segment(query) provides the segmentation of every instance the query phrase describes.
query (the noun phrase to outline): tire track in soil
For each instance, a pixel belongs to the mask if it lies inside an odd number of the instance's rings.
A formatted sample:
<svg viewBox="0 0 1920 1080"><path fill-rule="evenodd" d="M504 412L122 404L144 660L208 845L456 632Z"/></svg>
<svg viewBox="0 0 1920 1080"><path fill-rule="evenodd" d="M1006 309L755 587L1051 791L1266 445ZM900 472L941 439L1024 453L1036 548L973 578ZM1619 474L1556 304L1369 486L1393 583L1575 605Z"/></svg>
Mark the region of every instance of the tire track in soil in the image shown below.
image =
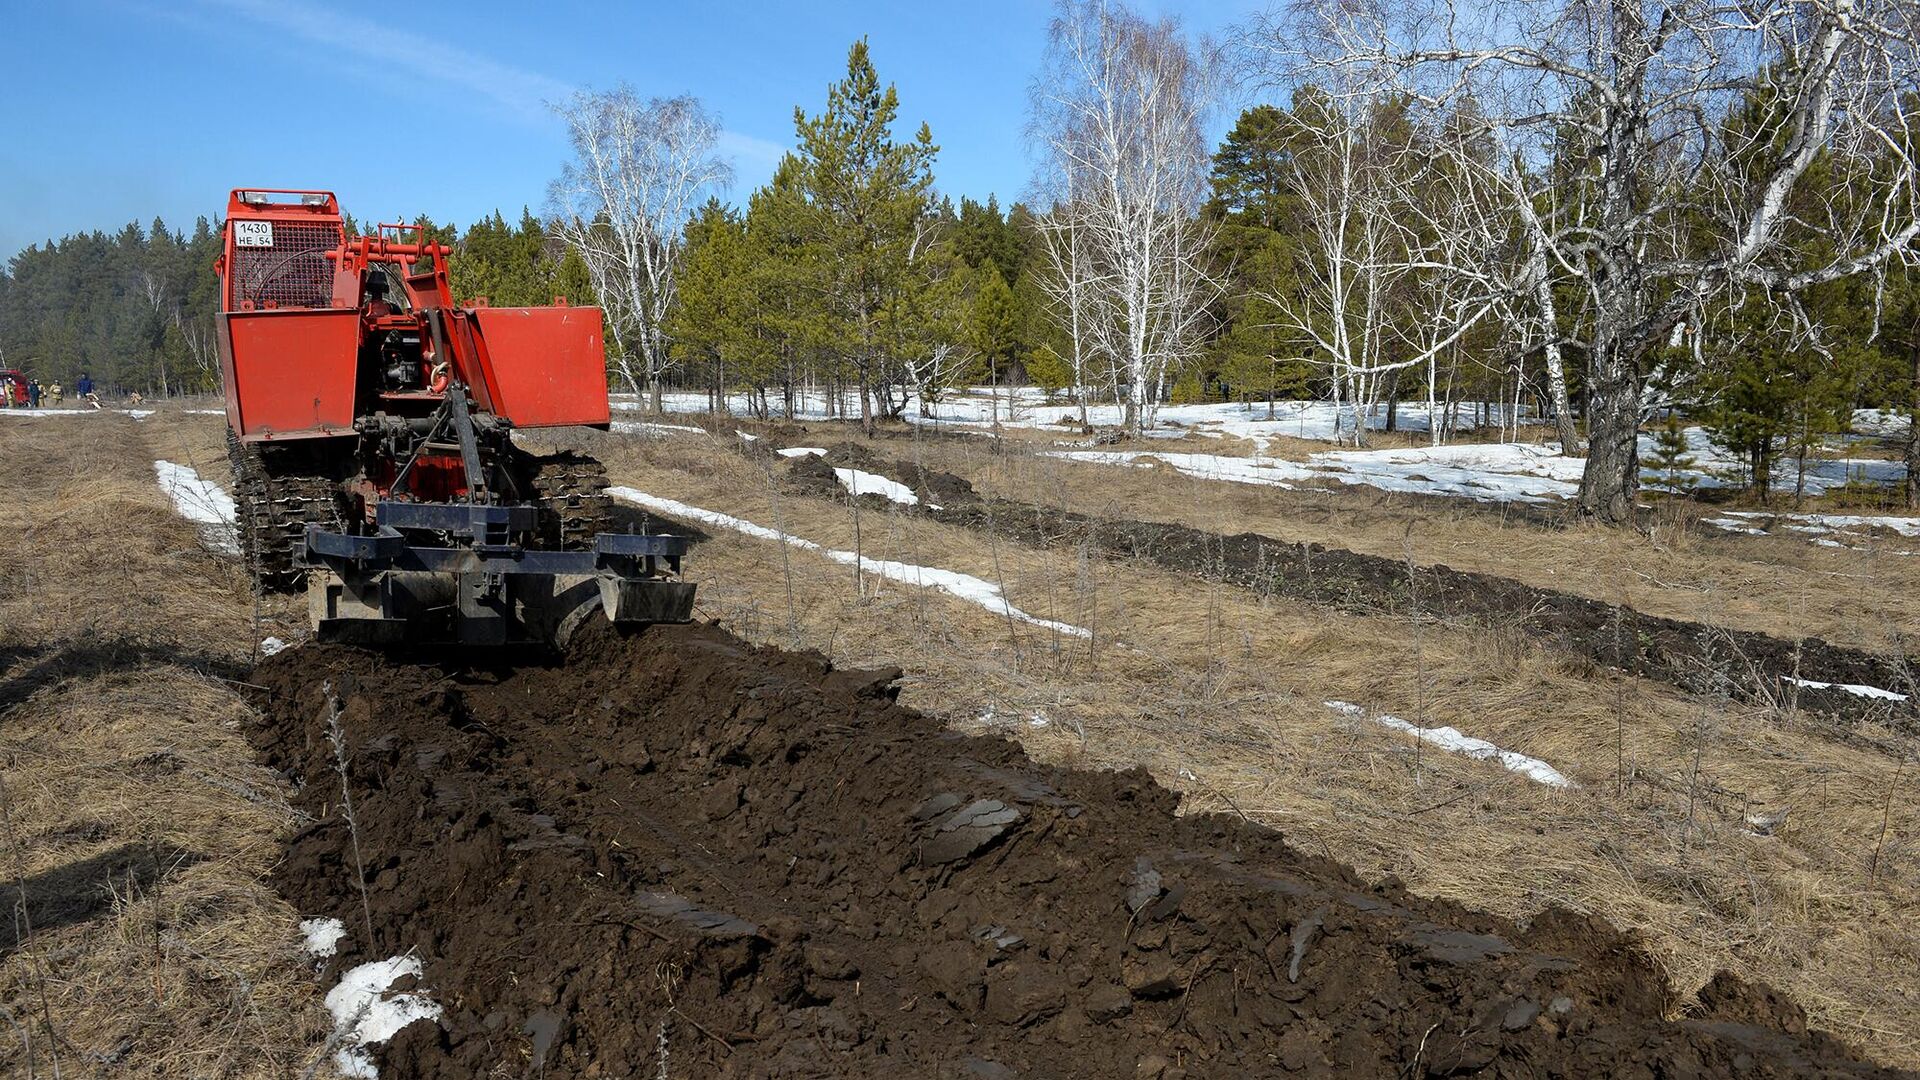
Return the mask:
<svg viewBox="0 0 1920 1080"><path fill-rule="evenodd" d="M1140 770L1089 772L1035 766L1011 741L960 735L892 700L897 672L836 671L819 656L754 647L711 625L586 632L564 662L487 668L447 666L316 645L286 650L256 668L259 752L298 784L300 807L322 818L293 837L276 882L298 909L360 925L359 901L325 728L324 679L340 689L376 942L344 949L334 968L416 949L445 1025L411 1025L379 1052L382 1077L546 1076L993 1077L1418 1076L1895 1076L1857 1061L1771 991L1718 977L1692 1002L1673 1001L1659 973L1631 939L1589 918L1552 910L1525 926L1405 892L1287 847L1277 832L1227 817L1173 815L1177 800Z"/></svg>
<svg viewBox="0 0 1920 1080"><path fill-rule="evenodd" d="M1098 518L1056 507L980 496L964 478L878 457L860 444L839 444L826 457L804 456L787 464L790 485L800 494L842 500L848 497L832 467L855 467L895 479L920 493L919 507L884 504L891 511L917 512L942 523L995 534L1040 548L1086 544L1113 559L1142 559L1173 572L1220 581L1249 590L1368 615L1411 615L1416 608L1425 616L1518 630L1604 667L1671 684L1691 694L1724 694L1762 705L1792 700L1798 707L1844 720L1886 722L1908 732L1918 731L1912 663L1903 657L1884 657L1811 637L1794 641L1755 632L1652 615L1578 595L1530 586L1509 578L1437 565L1415 567L1411 580L1406 562L1313 543L1294 543L1251 532L1228 536L1159 522ZM1839 688L1839 683L1872 686L1909 695L1908 702L1864 698ZM1827 689L1792 686L1788 677L1837 684Z"/></svg>

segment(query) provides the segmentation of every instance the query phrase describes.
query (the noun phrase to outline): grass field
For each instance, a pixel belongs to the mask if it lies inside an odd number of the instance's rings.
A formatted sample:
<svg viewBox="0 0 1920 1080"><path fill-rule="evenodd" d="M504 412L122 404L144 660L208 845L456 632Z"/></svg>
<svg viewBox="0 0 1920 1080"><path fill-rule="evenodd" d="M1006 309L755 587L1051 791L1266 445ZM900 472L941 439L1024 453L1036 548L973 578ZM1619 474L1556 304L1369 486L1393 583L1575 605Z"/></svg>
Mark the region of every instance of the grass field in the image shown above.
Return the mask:
<svg viewBox="0 0 1920 1080"><path fill-rule="evenodd" d="M967 731L1009 734L1045 761L1106 767L1145 766L1194 810L1234 814L1278 828L1294 846L1471 906L1524 919L1557 904L1640 932L1676 987L1691 992L1721 968L1776 986L1806 1007L1813 1021L1888 1063L1920 1066L1920 831L1913 738L1890 726L1848 742L1814 719L1622 676L1512 632L1422 618L1341 612L1068 548L1034 549L893 508L793 493L780 458L744 454L730 428L719 435L562 435L555 440L602 456L614 482L841 550L979 577L1024 613L1089 633L1047 628L802 549L706 524L687 565L701 589L698 612L755 641L819 650L843 665L903 665L903 701ZM236 563L175 514L152 480L156 457L225 481L221 418L165 411L146 420L21 420L0 426L0 457L17 480L0 520L0 748L11 884L106 868L92 902L39 919L0 963L0 999L43 1076L57 1052L65 1075L296 1076L319 1056L328 1023L292 911L266 884L282 839L300 825L277 781L244 750L244 671L260 638L301 633L296 601L255 602ZM1699 621L1895 650L1918 625L1903 602L1918 571L1891 554L1697 534L1683 514L1661 517L1649 535L1605 532L1428 499L1247 489L1156 470L1065 464L1010 441L901 437L885 452L967 477L982 491L1118 518L1175 521L1224 533L1253 530L1429 564L1475 569ZM1548 762L1578 786L1556 789L1327 707L1329 699L1460 732ZM824 445L846 429L761 429L780 445ZM1761 836L1744 819L1783 810L1785 823ZM2 1059L19 1073L27 1048L16 1039Z"/></svg>

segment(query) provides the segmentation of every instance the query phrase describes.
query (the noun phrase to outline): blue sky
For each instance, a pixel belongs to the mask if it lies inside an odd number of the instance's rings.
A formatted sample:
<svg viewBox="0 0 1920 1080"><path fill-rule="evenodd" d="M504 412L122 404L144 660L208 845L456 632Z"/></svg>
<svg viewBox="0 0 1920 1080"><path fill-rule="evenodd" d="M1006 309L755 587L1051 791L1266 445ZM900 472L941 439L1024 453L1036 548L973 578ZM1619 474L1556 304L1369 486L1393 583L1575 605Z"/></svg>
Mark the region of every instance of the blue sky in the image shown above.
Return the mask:
<svg viewBox="0 0 1920 1080"><path fill-rule="evenodd" d="M9 88L0 135L0 259L50 237L162 216L177 229L222 211L228 189L242 185L334 189L356 218L392 220L422 213L464 225L498 207L512 219L524 203L538 212L566 153L562 130L543 104L582 88L628 82L644 95L695 94L719 114L726 130L721 149L736 161L736 201L765 180L792 139L793 106L819 111L854 39L867 36L879 74L900 88L903 137L925 119L942 149L935 173L943 193L1014 201L1031 171L1022 135L1027 86L1040 62L1050 7L1036 0L959 3L770 3L570 2L373 4L340 0L70 0L60 3L0 0L0 64ZM1219 35L1258 6L1259 0L1140 0L1148 14L1178 14L1189 31Z"/></svg>

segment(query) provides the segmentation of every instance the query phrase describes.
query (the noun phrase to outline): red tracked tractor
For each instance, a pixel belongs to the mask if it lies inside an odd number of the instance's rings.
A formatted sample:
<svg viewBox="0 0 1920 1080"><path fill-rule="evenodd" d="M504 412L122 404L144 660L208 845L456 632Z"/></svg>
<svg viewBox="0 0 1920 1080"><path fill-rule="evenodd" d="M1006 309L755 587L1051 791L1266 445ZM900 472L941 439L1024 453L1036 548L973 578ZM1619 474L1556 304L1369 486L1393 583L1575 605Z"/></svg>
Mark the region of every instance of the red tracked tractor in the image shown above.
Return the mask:
<svg viewBox="0 0 1920 1080"><path fill-rule="evenodd" d="M274 592L307 587L312 624L320 639L364 643L558 644L597 610L616 623L685 622L691 615L694 585L677 580L686 537L613 533L605 472L597 460L571 453L537 456L515 445L513 430L609 424L601 313L597 308L458 306L450 293L446 246L428 242L413 225L380 225L375 235L349 237L332 193L249 189L232 191L218 270L224 302L218 333L241 542L259 587Z"/></svg>

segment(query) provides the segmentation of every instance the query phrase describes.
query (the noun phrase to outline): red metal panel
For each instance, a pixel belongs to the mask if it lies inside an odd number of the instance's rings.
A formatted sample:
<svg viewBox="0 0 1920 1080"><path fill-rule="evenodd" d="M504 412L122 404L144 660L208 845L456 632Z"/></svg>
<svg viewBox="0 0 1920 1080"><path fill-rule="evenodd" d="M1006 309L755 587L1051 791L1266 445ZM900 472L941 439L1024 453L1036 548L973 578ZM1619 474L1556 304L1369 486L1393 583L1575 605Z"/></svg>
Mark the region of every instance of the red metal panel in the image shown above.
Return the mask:
<svg viewBox="0 0 1920 1080"><path fill-rule="evenodd" d="M601 310L589 307L529 307L525 308L479 308L472 311L479 330L482 373L496 413L522 428L604 424L610 420Z"/></svg>
<svg viewBox="0 0 1920 1080"><path fill-rule="evenodd" d="M354 420L359 316L356 310L276 310L225 313L222 362L226 366L230 423L242 438L309 437L352 433Z"/></svg>

